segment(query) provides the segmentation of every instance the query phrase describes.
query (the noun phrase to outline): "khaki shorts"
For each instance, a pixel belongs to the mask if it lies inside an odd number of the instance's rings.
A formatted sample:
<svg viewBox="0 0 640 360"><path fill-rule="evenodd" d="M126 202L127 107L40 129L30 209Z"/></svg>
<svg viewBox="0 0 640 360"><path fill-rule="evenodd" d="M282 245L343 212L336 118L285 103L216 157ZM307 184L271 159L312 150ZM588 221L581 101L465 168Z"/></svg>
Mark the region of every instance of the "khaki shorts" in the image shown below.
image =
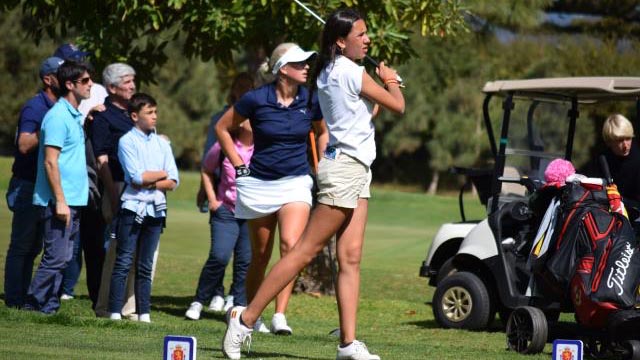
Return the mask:
<svg viewBox="0 0 640 360"><path fill-rule="evenodd" d="M317 178L318 184L318 202L327 205L345 208L356 208L358 199L361 198L370 198L370 193L371 173L370 168L354 158L341 152L335 159L331 159L323 157L319 163L318 174Z"/></svg>

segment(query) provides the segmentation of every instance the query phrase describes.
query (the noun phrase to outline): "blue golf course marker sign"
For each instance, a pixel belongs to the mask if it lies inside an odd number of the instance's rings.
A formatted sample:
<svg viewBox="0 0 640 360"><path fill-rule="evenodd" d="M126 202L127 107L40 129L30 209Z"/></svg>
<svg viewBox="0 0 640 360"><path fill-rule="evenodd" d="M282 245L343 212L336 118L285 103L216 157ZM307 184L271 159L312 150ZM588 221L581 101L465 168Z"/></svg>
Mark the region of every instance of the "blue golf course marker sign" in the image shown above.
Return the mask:
<svg viewBox="0 0 640 360"><path fill-rule="evenodd" d="M583 342L579 340L569 340L557 339L553 341L552 360L583 360Z"/></svg>

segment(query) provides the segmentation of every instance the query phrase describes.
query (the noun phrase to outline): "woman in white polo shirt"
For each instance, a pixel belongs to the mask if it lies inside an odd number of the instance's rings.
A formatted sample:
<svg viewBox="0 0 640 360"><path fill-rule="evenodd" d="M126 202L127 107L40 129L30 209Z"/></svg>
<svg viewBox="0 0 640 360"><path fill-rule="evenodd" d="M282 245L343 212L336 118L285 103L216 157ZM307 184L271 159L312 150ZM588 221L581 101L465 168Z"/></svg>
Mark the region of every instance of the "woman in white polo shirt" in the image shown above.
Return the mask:
<svg viewBox="0 0 640 360"><path fill-rule="evenodd" d="M355 11L347 9L334 12L328 19L324 28L316 75L319 100L329 131L329 144L319 165L318 182L318 204L314 210L302 236L295 248L274 266L247 307L236 307L231 309L228 325L223 342L223 353L233 359L239 359L242 342L251 335L251 327L269 302L324 246L333 234L337 235L337 251L339 266L337 289L341 342L337 350L337 359L380 359L378 355L370 354L366 346L355 337L360 277L359 270L368 208L369 186L371 179L370 167L375 157L374 125L371 121L378 104L396 113L404 113L404 99L400 90L396 72L380 62L377 72L385 87L378 85L364 69L355 62L365 58L370 43L363 18Z"/></svg>

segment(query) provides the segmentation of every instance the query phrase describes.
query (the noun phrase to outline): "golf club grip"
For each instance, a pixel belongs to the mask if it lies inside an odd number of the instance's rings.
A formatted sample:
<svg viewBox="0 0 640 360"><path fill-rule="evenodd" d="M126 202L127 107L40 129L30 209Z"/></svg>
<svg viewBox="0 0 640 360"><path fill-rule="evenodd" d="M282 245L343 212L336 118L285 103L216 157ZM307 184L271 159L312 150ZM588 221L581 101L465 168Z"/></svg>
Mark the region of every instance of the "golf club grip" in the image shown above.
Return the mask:
<svg viewBox="0 0 640 360"><path fill-rule="evenodd" d="M599 161L601 169L605 177L605 179L608 185L612 184L613 182L607 160L605 156L604 155L600 155L599 157Z"/></svg>
<svg viewBox="0 0 640 360"><path fill-rule="evenodd" d="M368 55L365 55L365 59L368 61L377 68L379 65L377 61ZM396 80L401 84L399 85L403 86L403 81L401 77L397 74L396 75Z"/></svg>

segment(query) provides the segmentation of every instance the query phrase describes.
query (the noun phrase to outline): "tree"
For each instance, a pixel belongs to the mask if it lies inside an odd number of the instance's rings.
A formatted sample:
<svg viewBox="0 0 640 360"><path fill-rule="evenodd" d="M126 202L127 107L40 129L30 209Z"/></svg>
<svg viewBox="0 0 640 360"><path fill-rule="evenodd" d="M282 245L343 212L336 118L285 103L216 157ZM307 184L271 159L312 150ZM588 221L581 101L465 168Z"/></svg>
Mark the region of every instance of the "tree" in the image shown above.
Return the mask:
<svg viewBox="0 0 640 360"><path fill-rule="evenodd" d="M184 0L153 1L115 0L77 2L71 0L49 1L28 0L4 2L5 11L22 4L22 24L36 43L45 37L65 37L72 30L79 34L78 43L95 54L95 62L98 69L115 60L124 60L140 70L139 77L146 81L153 81L153 70L167 61L166 45L180 36L185 36L183 52L186 57L230 63L239 50L247 50L249 63L256 66L266 53L283 40L292 40L308 48L315 47L321 25L293 1L267 0L188 1ZM377 0L361 1L313 0L306 3L324 18L332 11L341 7L354 7L366 15L373 43L370 55L392 61L408 59L413 53L408 41L415 24L420 24L421 35L447 34L459 32L465 28L459 0L423 0Z"/></svg>
<svg viewBox="0 0 640 360"><path fill-rule="evenodd" d="M415 184L420 182L426 190L436 191L439 182L450 186L458 183L443 175L450 166L486 166L488 145L486 135L482 130L480 106L483 97L480 90L485 81L500 79L520 79L557 76L590 76L603 75L636 76L638 59L635 12L619 18L615 6L599 5L593 17L571 16L576 2L539 0L525 2L509 0L497 1L478 1L468 4L467 15L471 32L454 37L424 39L414 36L412 45L417 57L399 67L400 74L410 80L404 90L407 106L406 115L401 118L384 115L375 121L376 125L379 153L373 169L378 181ZM589 158L589 147L600 142L599 128L606 114L615 110L609 106L582 112L575 142L575 162L578 166ZM561 15L569 21L562 23L554 20L557 11L570 12ZM634 118L634 109L616 109ZM628 9L629 1L623 1L623 7ZM499 121L497 111L491 118ZM616 24L611 29L605 24Z"/></svg>
<svg viewBox="0 0 640 360"><path fill-rule="evenodd" d="M219 70L212 62L206 63L196 59L184 59L181 55L182 39L178 40L167 45L168 60L163 66L155 69L154 74L157 84L142 84L138 90L150 93L159 100L159 131L171 137L173 149L183 168L195 168L200 158L204 139L205 129L212 114L222 108L225 94L225 84L219 81ZM38 74L40 63L46 58L52 55L57 46L69 40L55 39L43 39L38 47L20 30L19 15L20 8L0 14L0 27L7 39L0 43L0 104L4 110L0 115L0 152L4 155L12 155L15 133L20 110L26 101L37 93L41 84ZM100 81L100 72L92 74L95 81Z"/></svg>

